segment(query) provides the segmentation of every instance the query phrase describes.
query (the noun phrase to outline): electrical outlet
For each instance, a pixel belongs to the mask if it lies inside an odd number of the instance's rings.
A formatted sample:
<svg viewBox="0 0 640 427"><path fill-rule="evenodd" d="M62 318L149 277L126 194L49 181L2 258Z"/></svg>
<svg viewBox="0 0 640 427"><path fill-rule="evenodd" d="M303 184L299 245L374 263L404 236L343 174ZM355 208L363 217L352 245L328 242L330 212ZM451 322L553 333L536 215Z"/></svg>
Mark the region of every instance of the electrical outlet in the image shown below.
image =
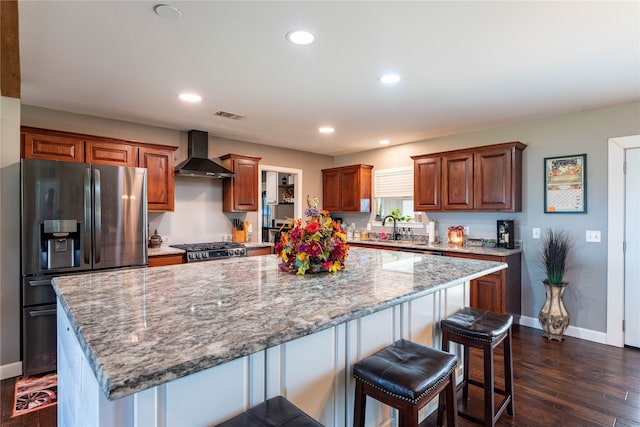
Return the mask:
<svg viewBox="0 0 640 427"><path fill-rule="evenodd" d="M469 236L470 231L469 226L464 226L464 230L465 236Z"/></svg>
<svg viewBox="0 0 640 427"><path fill-rule="evenodd" d="M540 239L541 233L541 232L540 228L533 228L532 231L532 238L535 239Z"/></svg>
<svg viewBox="0 0 640 427"><path fill-rule="evenodd" d="M586 242L601 242L601 232L599 231L590 230L586 230Z"/></svg>

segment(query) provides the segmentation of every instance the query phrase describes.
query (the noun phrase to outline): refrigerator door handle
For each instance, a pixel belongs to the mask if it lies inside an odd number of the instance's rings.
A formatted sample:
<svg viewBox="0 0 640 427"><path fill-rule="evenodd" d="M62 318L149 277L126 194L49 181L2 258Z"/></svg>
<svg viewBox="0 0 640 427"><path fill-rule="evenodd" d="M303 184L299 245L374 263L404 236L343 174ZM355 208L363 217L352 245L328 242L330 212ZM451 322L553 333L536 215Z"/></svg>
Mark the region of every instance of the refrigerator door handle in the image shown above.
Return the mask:
<svg viewBox="0 0 640 427"><path fill-rule="evenodd" d="M84 256L84 261L87 265L91 262L90 255L91 246L90 248L91 236L91 181L90 168L86 168L84 176L84 215L83 234Z"/></svg>
<svg viewBox="0 0 640 427"><path fill-rule="evenodd" d="M94 169L94 189L95 199L94 203L95 209L95 217L94 240L95 245L94 249L95 253L95 264L100 263L101 253L101 237L102 231L101 227L102 223L101 218L101 190L100 169Z"/></svg>

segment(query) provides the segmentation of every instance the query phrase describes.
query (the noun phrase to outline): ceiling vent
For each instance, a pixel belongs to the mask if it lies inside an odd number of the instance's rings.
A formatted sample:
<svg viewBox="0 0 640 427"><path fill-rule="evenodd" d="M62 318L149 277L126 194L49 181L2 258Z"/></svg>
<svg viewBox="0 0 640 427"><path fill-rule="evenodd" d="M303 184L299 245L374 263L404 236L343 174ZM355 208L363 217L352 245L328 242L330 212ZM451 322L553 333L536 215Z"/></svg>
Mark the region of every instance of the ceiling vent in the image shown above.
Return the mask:
<svg viewBox="0 0 640 427"><path fill-rule="evenodd" d="M215 111L214 115L225 118L233 120L238 120L243 118L246 117L238 114L222 111Z"/></svg>

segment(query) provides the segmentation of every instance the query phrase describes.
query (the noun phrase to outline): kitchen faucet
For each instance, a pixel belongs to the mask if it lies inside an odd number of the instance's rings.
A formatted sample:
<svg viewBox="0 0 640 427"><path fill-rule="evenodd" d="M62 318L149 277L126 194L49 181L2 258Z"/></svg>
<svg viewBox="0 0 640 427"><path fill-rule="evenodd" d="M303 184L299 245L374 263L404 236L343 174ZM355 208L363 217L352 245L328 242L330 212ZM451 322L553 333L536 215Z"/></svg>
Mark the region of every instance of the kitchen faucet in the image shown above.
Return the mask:
<svg viewBox="0 0 640 427"><path fill-rule="evenodd" d="M382 221L382 226L384 226L387 219L391 218L393 221L393 225L392 240L397 240L398 235L397 230L397 221L395 217L391 215L388 215L384 217Z"/></svg>

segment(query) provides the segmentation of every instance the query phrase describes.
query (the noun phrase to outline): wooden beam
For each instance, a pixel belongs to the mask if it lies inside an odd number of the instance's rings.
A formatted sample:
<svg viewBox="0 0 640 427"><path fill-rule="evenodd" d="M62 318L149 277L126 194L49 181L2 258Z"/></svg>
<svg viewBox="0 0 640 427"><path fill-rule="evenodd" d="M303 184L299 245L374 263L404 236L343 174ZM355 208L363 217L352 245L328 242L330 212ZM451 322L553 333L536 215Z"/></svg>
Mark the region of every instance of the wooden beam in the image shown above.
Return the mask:
<svg viewBox="0 0 640 427"><path fill-rule="evenodd" d="M20 99L20 87L21 83L19 45L19 37L18 0L0 0L0 95Z"/></svg>

